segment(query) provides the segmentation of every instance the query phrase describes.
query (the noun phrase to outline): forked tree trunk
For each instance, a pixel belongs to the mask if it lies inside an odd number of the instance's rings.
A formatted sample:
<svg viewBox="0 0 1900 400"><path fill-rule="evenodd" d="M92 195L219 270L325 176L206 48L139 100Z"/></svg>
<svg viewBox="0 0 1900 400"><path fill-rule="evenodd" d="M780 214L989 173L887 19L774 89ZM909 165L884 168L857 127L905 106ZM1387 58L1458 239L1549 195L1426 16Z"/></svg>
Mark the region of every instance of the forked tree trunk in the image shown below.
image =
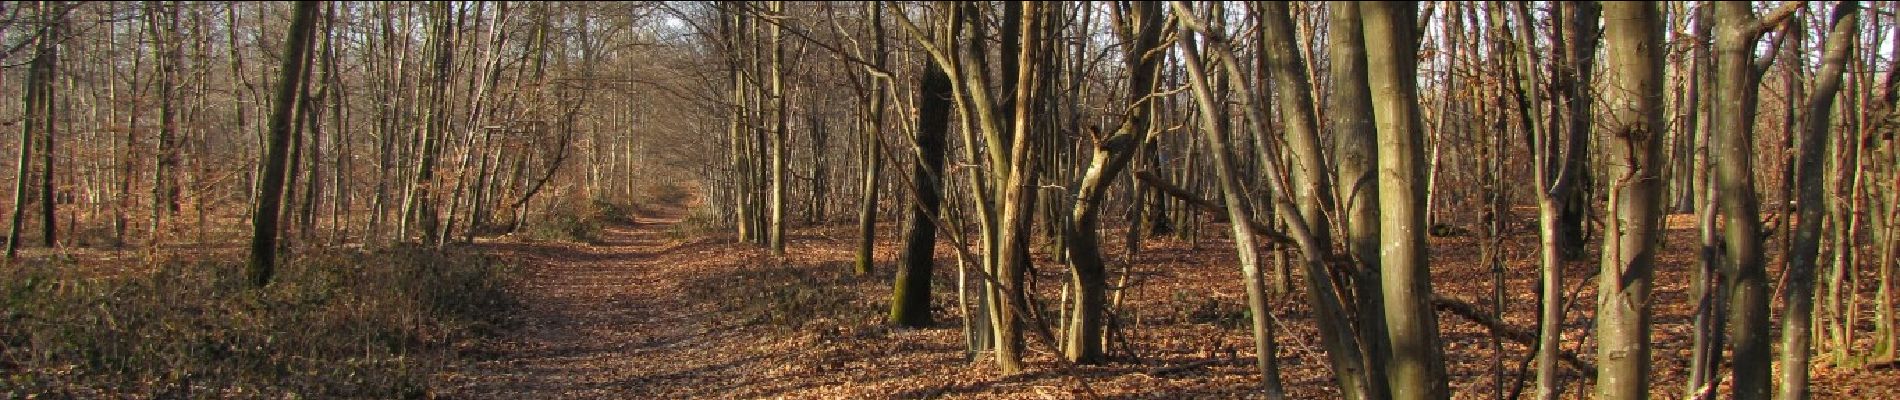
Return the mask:
<svg viewBox="0 0 1900 400"><path fill-rule="evenodd" d="M1384 305L1380 281L1380 257L1379 196L1377 184L1376 134L1369 87L1366 83L1366 52L1358 3L1349 1L1330 2L1329 55L1332 93L1329 97L1337 169L1336 202L1339 206L1343 239L1347 256L1359 268L1353 275L1352 286L1355 296L1352 316L1365 368L1366 391L1357 399L1383 399L1390 397L1386 371L1390 356L1383 313Z"/></svg>
<svg viewBox="0 0 1900 400"><path fill-rule="evenodd" d="M1754 122L1761 71L1754 60L1757 41L1771 26L1788 17L1800 6L1799 2L1786 3L1765 21L1756 18L1750 4L1716 2L1714 6L1716 82L1722 82L1716 93L1713 123L1715 158L1715 185L1721 194L1718 199L1723 217L1727 252L1723 267L1729 282L1729 320L1733 350L1733 397L1742 400L1759 400L1769 398L1771 383L1771 345L1768 285L1754 176Z"/></svg>
<svg viewBox="0 0 1900 400"><path fill-rule="evenodd" d="M1092 161L1080 181L1068 224L1064 225L1073 283L1078 290L1070 309L1073 314L1064 345L1065 355L1070 360L1084 365L1105 362L1103 331L1107 300L1107 270L1101 251L1098 220L1101 205L1109 187L1129 164L1152 128L1151 96L1156 85L1155 76L1161 63L1160 42L1163 25L1163 16L1159 2L1130 3L1128 19L1119 25L1125 34L1124 61L1131 71L1127 79L1129 116L1123 119L1113 134L1096 143Z"/></svg>

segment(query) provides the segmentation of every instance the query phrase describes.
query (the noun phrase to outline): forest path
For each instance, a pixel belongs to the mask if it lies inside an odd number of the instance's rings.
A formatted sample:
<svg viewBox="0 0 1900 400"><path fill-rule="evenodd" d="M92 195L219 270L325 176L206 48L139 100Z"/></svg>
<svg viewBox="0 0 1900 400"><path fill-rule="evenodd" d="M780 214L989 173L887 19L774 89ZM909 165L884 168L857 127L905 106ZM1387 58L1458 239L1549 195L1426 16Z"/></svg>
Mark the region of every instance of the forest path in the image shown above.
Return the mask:
<svg viewBox="0 0 1900 400"><path fill-rule="evenodd" d="M720 330L705 321L707 305L691 303L682 287L695 273L680 270L709 255L716 246L710 240L678 240L668 231L686 215L686 205L676 204L636 214L632 223L609 226L593 244L498 242L484 245L524 267L519 295L522 306L514 320L520 324L474 348L471 360L437 377L432 397L459 399L591 398L662 398L703 397L741 380L744 361L721 357L719 349L739 341L734 332Z"/></svg>

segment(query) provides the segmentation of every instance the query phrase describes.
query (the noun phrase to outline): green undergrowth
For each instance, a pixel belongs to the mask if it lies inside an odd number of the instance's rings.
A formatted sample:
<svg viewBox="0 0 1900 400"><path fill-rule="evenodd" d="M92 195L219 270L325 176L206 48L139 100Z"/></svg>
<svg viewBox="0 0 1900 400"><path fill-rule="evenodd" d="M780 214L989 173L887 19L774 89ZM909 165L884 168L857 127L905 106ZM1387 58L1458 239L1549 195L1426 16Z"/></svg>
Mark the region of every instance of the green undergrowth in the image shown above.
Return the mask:
<svg viewBox="0 0 1900 400"><path fill-rule="evenodd" d="M430 377L461 356L457 350L500 330L515 303L508 289L512 269L488 256L408 248L369 252L338 251L298 256L279 268L278 280L262 290L248 288L236 262L167 262L148 271L108 277L87 276L72 264L36 262L0 267L0 398L425 398Z"/></svg>

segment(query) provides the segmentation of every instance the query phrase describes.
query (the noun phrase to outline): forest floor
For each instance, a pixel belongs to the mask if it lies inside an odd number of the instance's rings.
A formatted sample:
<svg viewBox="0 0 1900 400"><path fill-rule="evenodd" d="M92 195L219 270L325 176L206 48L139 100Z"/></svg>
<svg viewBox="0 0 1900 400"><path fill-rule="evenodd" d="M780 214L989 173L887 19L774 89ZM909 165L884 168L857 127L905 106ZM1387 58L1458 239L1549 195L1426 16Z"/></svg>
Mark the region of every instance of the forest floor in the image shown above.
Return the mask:
<svg viewBox="0 0 1900 400"><path fill-rule="evenodd" d="M1143 241L1123 305L1126 337L1109 348L1116 361L1107 365L1069 368L1055 361L1049 343L1030 335L1028 372L1003 378L987 358L967 358L956 304L956 262L949 247L938 249L933 328L897 329L883 325L898 224L881 224L877 247L878 271L864 278L850 274L856 228L845 222L792 228L786 257L771 257L756 246L735 243L729 233L711 232L683 222L690 211L678 205L645 209L631 223L608 227L593 243L494 241L484 247L525 267L518 294L522 304L513 329L465 351L468 361L436 376L433 397L464 399L575 398L1084 398L1248 398L1258 391L1234 254L1219 224L1204 224L1197 242L1164 237ZM1690 335L1685 286L1694 260L1688 247L1693 233L1673 223L1657 276L1654 390L1668 398L1681 392ZM1507 341L1494 353L1490 331L1461 316L1439 313L1455 398L1493 398L1502 365L1505 391L1516 382L1528 347ZM1281 374L1291 398L1336 398L1295 273L1295 291L1275 299ZM1479 262L1476 237L1432 238L1435 290L1490 312L1494 275ZM1534 235L1522 231L1505 241L1504 322L1529 333L1536 313ZM1900 372L1891 367L1839 369L1814 362L1816 398L1900 398ZM1590 339L1595 262L1575 262L1567 276L1577 293L1565 326L1565 350L1594 361L1594 343ZM1038 259L1034 282L1046 315L1055 319L1066 271L1059 263ZM1568 368L1568 398L1589 392L1589 383ZM1108 249L1120 249L1120 234L1104 234Z"/></svg>

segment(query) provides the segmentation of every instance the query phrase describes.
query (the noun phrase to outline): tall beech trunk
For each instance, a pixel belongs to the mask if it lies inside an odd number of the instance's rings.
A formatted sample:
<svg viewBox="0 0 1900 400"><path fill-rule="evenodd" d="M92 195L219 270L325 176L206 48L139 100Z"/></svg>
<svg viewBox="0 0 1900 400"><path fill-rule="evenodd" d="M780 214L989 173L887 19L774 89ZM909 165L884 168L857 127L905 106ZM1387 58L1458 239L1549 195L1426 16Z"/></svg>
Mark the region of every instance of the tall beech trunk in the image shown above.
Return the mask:
<svg viewBox="0 0 1900 400"><path fill-rule="evenodd" d="M1031 307L1027 301L1026 275L1031 264L1028 247L1035 207L1034 179L1040 166L1038 154L1045 150L1039 142L1039 86L1042 81L1044 49L1040 45L1048 12L1043 3L1021 3L1020 23L1010 35L1018 38L1016 78L1004 87L1013 88L1013 101L1008 105L1012 110L1006 166L1007 173L996 189L1000 191L996 256L997 260L994 276L998 293L992 300L992 327L996 334L995 354L999 369L1004 375L1021 372L1024 346L1022 335L1027 315L1021 315Z"/></svg>
<svg viewBox="0 0 1900 400"><path fill-rule="evenodd" d="M854 272L860 276L868 275L873 271L875 261L874 252L879 194L882 159L878 156L882 148L885 82L873 77L867 77L869 88L863 99L863 116L860 122L862 149L860 160L862 170L861 195L859 211L859 233ZM885 33L883 22L883 6L868 5L871 16L874 47L872 56L876 67L880 69L885 68L887 64Z"/></svg>
<svg viewBox="0 0 1900 400"><path fill-rule="evenodd" d="M1266 157L1268 181L1275 183L1273 200L1281 220L1298 243L1305 268L1306 296L1312 309L1337 382L1346 398L1366 398L1384 390L1373 388L1360 344L1352 331L1352 320L1327 264L1333 257L1331 236L1325 222L1334 212L1332 185L1321 146L1318 118L1305 61L1297 46L1291 12L1287 4L1282 2L1261 3L1259 19L1264 36L1266 75L1272 79L1283 122L1285 148L1293 165L1284 167L1278 158ZM1251 112L1255 132L1264 140L1268 130L1263 113ZM1240 90L1251 99L1252 87L1265 86L1258 82ZM1261 109L1267 103L1263 100L1249 110ZM1229 69L1231 75L1240 78L1237 69ZM1289 185L1282 176L1291 177Z"/></svg>
<svg viewBox="0 0 1900 400"><path fill-rule="evenodd" d="M34 56L29 62L26 81L23 85L24 114L20 125L19 144L10 227L6 239L6 259L16 258L21 239L26 210L26 205L31 199L28 195L31 185L33 144L40 135L52 136L53 114L54 107L52 94L55 69L57 31L54 16L59 5L41 1L33 6L38 21L33 21L37 26L34 34ZM47 246L52 246L52 233L51 212L47 211L46 230ZM53 197L51 191L43 189L39 199L50 207ZM50 172L52 165L50 158L40 167Z"/></svg>
<svg viewBox="0 0 1900 400"><path fill-rule="evenodd" d="M1416 56L1418 44L1416 2L1360 2L1367 52L1368 78L1378 135L1378 181L1382 226L1381 268L1386 320L1392 356L1387 372L1393 399L1444 399L1450 397L1442 346L1438 338L1436 315L1430 306L1431 290L1424 209L1425 149L1418 106Z"/></svg>
<svg viewBox="0 0 1900 400"><path fill-rule="evenodd" d="M1376 136L1370 90L1366 83L1366 52L1358 3L1350 1L1329 2L1331 24L1328 35L1331 80L1328 115L1332 116L1332 126L1337 169L1336 202L1340 208L1341 231L1347 255L1358 269L1353 273L1354 309L1352 316L1365 368L1367 390L1361 399L1382 399L1390 397L1386 369L1391 356L1386 337L1379 257L1380 231L1379 197L1377 182Z"/></svg>
<svg viewBox="0 0 1900 400"><path fill-rule="evenodd" d="M785 252L785 232L788 215L787 192L789 188L788 176L787 119L787 102L785 90L784 61L785 48L782 39L784 29L782 24L772 24L767 44L770 48L770 63L767 68L770 81L769 95L773 108L773 125L770 135L770 168L769 219L767 233L767 243L773 255L783 256ZM776 15L784 13L784 1L772 1L769 10Z"/></svg>
<svg viewBox="0 0 1900 400"><path fill-rule="evenodd" d="M1717 198L1725 222L1723 232L1727 253L1722 265L1730 286L1728 295L1730 336L1733 344L1733 397L1742 400L1768 399L1772 385L1768 280L1766 269L1753 162L1758 85L1763 68L1756 66L1754 55L1758 39L1770 28L1791 15L1802 3L1790 1L1765 20L1757 20L1749 3L1713 3L1715 35L1715 82L1721 82L1716 91L1713 117L1715 185L1720 194Z"/></svg>
<svg viewBox="0 0 1900 400"><path fill-rule="evenodd" d="M53 84L58 80L59 39L64 35L65 14L69 11L62 1L44 1L37 5L41 20L40 37L35 43L36 53L30 68L40 69L39 76L29 84L42 85L37 94L39 127L42 144L39 183L42 239L45 246L54 247L58 243L56 210L59 197L54 186L55 164L55 140L58 134L57 103L57 91Z"/></svg>
<svg viewBox="0 0 1900 400"><path fill-rule="evenodd" d="M1665 197L1663 147L1662 138L1667 131L1663 96L1665 51L1663 37L1665 18L1658 2L1605 2L1604 11L1607 73L1601 99L1604 152L1610 161L1605 163L1610 215L1605 222L1596 329L1599 343L1596 395L1601 399L1647 399L1650 378L1651 282L1660 235L1661 204Z"/></svg>

